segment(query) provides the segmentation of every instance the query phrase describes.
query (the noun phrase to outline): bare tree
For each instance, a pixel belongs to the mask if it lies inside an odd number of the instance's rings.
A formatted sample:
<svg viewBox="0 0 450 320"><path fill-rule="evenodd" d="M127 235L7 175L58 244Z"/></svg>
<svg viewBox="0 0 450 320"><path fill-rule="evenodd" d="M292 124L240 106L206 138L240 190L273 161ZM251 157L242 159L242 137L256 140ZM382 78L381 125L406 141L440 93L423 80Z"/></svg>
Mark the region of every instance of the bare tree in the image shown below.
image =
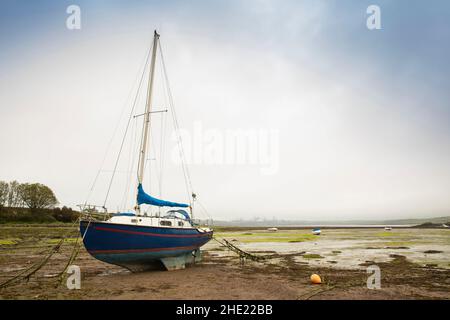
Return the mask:
<svg viewBox="0 0 450 320"><path fill-rule="evenodd" d="M26 183L24 184L20 184L19 188L19 196L21 200L25 205L32 210L39 209L47 208L51 208L55 206L58 202L52 190L48 187L42 184L37 183L33 184Z"/></svg>
<svg viewBox="0 0 450 320"><path fill-rule="evenodd" d="M1 181L0 182L0 209L6 205L7 203L9 191L9 185L7 182Z"/></svg>
<svg viewBox="0 0 450 320"><path fill-rule="evenodd" d="M19 194L19 189L20 183L14 180L9 183L8 199L7 199L9 208L10 207L19 207L24 205L21 202Z"/></svg>

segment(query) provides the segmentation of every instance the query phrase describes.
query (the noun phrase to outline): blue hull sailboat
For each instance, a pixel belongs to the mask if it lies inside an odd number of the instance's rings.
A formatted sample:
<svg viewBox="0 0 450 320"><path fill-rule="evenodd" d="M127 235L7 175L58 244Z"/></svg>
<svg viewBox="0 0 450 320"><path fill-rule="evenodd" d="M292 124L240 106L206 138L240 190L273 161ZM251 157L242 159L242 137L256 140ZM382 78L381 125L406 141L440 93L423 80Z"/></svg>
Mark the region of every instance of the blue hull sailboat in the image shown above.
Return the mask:
<svg viewBox="0 0 450 320"><path fill-rule="evenodd" d="M213 238L213 229L197 226L192 219L192 205L162 200L145 193L142 185L144 176L144 164L147 156L150 117L152 110L152 93L157 49L159 42L159 36L155 30L153 42L147 95L139 157L137 177L137 194L134 212L120 213L115 214L103 221L95 220L90 216L80 221L80 230L85 248L93 257L104 262L124 267L132 271L139 271L163 267L169 270L184 268L186 264L193 263L201 259L200 248ZM147 214L143 209L142 205L173 208L163 215L159 214ZM195 194L192 194L192 200L195 200ZM188 207L189 213L183 209Z"/></svg>
<svg viewBox="0 0 450 320"><path fill-rule="evenodd" d="M184 268L186 264L193 263L200 260L200 255L199 248L208 242L212 236L212 231L204 231L201 229L191 227L177 228L138 225L137 223L129 224L120 224L114 221L114 217L109 221L103 222L85 221L81 221L80 228L82 236L86 231L86 235L83 241L87 250L91 255L99 260L126 268L132 271L141 271L151 269L160 269L162 266L169 270ZM150 219L142 217L136 220ZM170 221L162 219L159 221Z"/></svg>

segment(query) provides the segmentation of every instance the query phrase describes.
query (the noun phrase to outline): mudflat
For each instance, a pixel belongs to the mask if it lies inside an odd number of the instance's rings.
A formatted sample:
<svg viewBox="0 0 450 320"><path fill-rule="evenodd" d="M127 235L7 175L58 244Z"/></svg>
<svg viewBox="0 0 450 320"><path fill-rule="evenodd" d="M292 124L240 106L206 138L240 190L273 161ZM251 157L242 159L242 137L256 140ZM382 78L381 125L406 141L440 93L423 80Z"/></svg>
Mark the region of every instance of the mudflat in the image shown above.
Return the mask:
<svg viewBox="0 0 450 320"><path fill-rule="evenodd" d="M68 225L2 225L0 229L0 283L10 279L32 265L42 260L64 234L66 239L60 248L45 265L27 280L18 281L0 289L0 298L7 299L257 299L450 299L450 231L442 229L395 229L388 231L377 229L325 229L320 236L314 236L307 230L281 230L274 232L263 230L247 230L216 232L218 239L226 239L246 251L265 258L261 262L241 261L237 255L213 240L203 248L203 261L183 270L171 271L155 271L132 273L122 268L106 264L91 257L82 247L72 264L79 266L81 271L81 290L69 290L66 285L66 279L58 274L65 268L72 253L78 234L76 227ZM368 289L367 284L367 267L375 265L380 269L381 289ZM322 285L312 285L309 278L314 272L322 277Z"/></svg>

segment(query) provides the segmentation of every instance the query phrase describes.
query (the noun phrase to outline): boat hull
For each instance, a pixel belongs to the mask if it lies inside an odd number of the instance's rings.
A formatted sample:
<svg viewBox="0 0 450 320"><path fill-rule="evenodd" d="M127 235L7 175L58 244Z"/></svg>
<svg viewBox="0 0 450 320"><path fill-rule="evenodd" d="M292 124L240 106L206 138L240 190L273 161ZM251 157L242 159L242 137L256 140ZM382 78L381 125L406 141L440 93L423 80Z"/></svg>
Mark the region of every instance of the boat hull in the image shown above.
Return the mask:
<svg viewBox="0 0 450 320"><path fill-rule="evenodd" d="M129 225L104 222L80 221L80 233L84 237L83 241L86 249L93 257L104 262L124 267L134 272L152 269L159 269L163 267L169 270L179 269L184 268L186 264L193 263L201 259L200 252L200 247L207 243L212 237L213 232L201 232L195 228L175 228Z"/></svg>

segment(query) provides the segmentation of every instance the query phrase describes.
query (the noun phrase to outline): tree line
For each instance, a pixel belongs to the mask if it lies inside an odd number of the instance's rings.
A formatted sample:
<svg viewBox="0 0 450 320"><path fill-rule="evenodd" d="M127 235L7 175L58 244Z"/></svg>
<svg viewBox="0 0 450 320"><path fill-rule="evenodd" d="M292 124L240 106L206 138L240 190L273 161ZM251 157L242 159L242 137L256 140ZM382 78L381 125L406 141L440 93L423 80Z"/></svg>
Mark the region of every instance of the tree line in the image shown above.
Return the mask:
<svg viewBox="0 0 450 320"><path fill-rule="evenodd" d="M5 207L18 208L28 208L32 211L39 209L52 209L59 203L53 191L48 186L38 183L20 183L16 181L7 182L3 181L0 181L0 209Z"/></svg>
<svg viewBox="0 0 450 320"><path fill-rule="evenodd" d="M0 181L0 224L5 223L42 223L65 222L73 222L78 219L79 213L65 206L61 208L55 206L59 203L54 193L49 187L39 183L20 183L16 181L10 182Z"/></svg>

